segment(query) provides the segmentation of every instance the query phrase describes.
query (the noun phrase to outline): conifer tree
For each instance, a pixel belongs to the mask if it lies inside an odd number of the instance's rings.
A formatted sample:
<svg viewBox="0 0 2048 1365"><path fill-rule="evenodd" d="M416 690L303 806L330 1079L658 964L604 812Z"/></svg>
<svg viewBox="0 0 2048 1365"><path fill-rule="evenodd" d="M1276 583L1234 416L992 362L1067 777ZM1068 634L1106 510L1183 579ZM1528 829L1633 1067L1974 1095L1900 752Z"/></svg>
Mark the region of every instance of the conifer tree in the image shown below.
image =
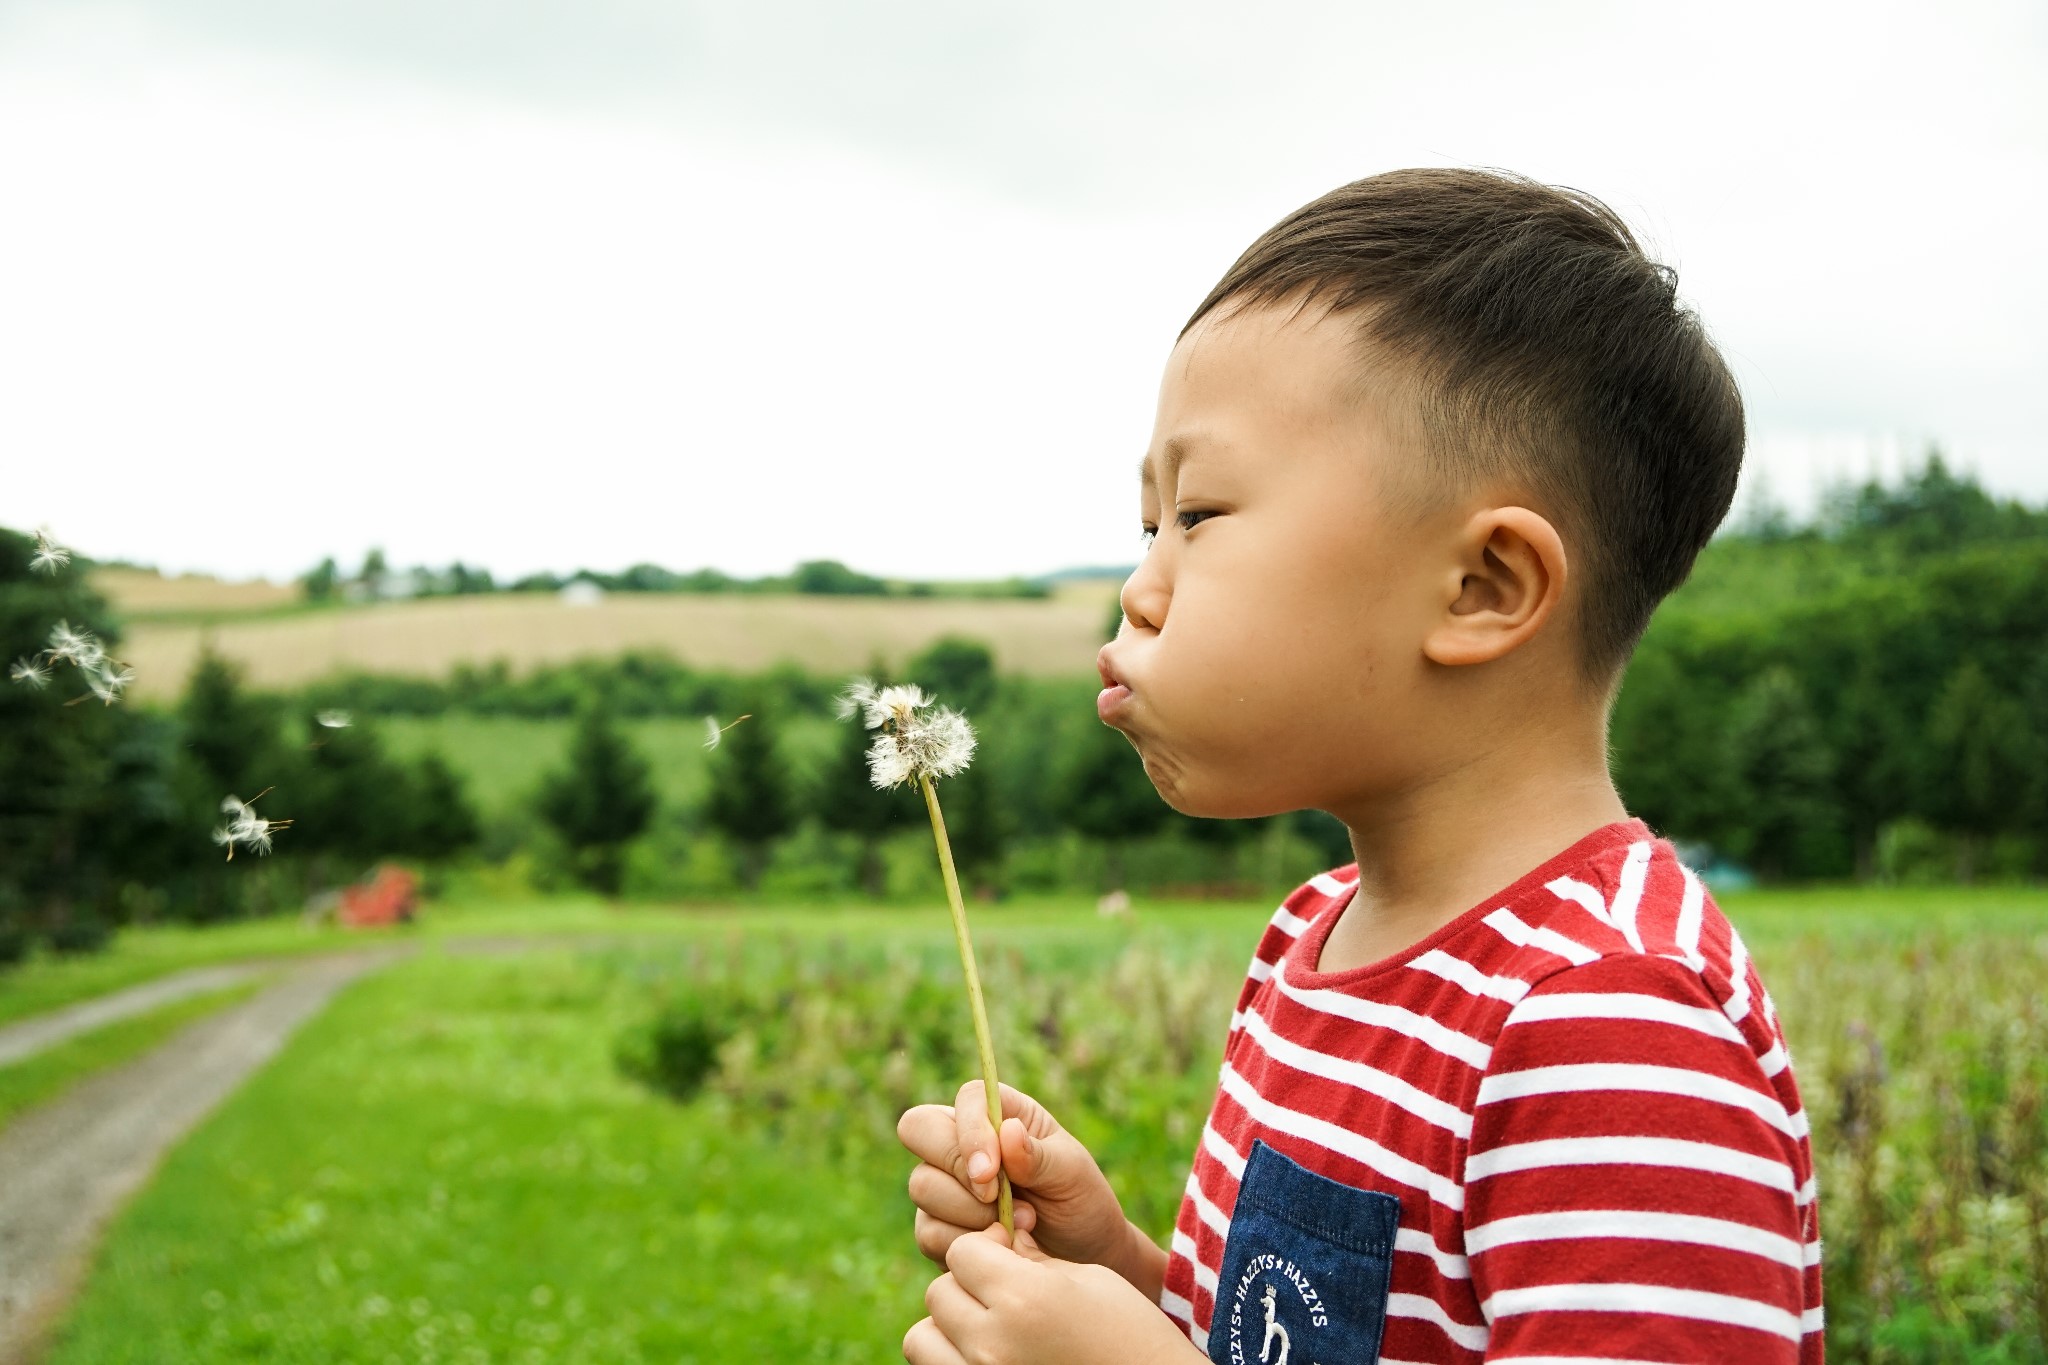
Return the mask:
<svg viewBox="0 0 2048 1365"><path fill-rule="evenodd" d="M878 792L872 784L867 753L872 735L860 726L840 726L837 747L810 794L810 811L825 828L854 836L860 841L859 882L867 894L879 896L884 890L880 841L889 833L923 818L922 804L916 793L907 787ZM729 732L726 743L731 745L755 722L749 721Z"/></svg>
<svg viewBox="0 0 2048 1365"><path fill-rule="evenodd" d="M556 830L571 851L578 880L600 894L616 898L623 884L625 847L647 828L657 804L648 763L618 728L608 705L600 697L589 699L581 710L565 766L544 779L537 803L540 814Z"/></svg>
<svg viewBox="0 0 2048 1365"><path fill-rule="evenodd" d="M742 849L741 882L750 889L756 885L766 862L769 844L792 829L793 814L787 777L778 755L772 718L758 713L727 731L719 748L712 755L710 789L704 812L706 820Z"/></svg>
<svg viewBox="0 0 2048 1365"><path fill-rule="evenodd" d="M1124 853L1130 840L1158 831L1172 812L1159 796L1144 771L1142 760L1122 734L1106 726L1089 726L1060 782L1064 820L1075 831L1103 842L1107 852L1107 871L1112 888L1121 887L1124 877Z"/></svg>

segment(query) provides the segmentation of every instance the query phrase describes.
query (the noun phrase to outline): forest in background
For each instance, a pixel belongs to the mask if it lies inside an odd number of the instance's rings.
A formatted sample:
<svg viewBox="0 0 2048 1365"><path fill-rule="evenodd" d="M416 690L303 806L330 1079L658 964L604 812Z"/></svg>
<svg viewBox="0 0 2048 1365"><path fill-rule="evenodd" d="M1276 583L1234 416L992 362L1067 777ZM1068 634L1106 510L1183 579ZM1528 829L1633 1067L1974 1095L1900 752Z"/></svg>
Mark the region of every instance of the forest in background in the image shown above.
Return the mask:
<svg viewBox="0 0 2048 1365"><path fill-rule="evenodd" d="M842 679L786 667L739 675L644 653L535 669L461 668L439 680L340 675L293 693L252 692L225 660L208 658L174 707L80 703L61 686L0 690L0 958L25 952L32 939L85 948L129 920L209 919L295 908L388 857L549 889L579 883L612 895L711 899L749 890L813 897L932 893L914 805L867 789L860 732L830 718ZM1763 508L1726 530L1651 625L1618 700L1611 737L1616 776L1629 805L1723 881L2036 879L2048 870L2048 510L1995 498L1934 455L1900 481L1837 488L1810 523ZM924 685L974 718L985 744L975 765L948 786L948 817L968 878L983 892L1124 888L1227 895L1285 885L1349 857L1341 826L1313 813L1246 822L1190 821L1160 803L1125 741L1093 717L1093 681L999 677L980 642L956 637L875 671ZM31 539L0 530L0 644L10 659L35 655L59 622L98 633L118 657L121 622L79 574L31 574ZM476 756L432 743L436 725L489 716L571 729L552 767L512 790L479 791ZM262 814L283 821L271 857L224 859L210 837L225 797L264 790ZM744 715L712 753L676 734ZM659 771L640 738L668 735Z"/></svg>

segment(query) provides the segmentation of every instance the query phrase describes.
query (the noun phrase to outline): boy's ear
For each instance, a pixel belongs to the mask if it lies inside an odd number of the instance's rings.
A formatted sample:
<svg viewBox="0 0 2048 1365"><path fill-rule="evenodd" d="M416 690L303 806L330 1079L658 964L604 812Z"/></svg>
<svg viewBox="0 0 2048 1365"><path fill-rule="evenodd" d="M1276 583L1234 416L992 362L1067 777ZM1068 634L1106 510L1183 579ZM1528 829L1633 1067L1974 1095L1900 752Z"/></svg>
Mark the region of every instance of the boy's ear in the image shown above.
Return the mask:
<svg viewBox="0 0 2048 1365"><path fill-rule="evenodd" d="M1450 666L1486 663L1505 656L1534 638L1561 603L1569 568L1562 538L1546 518L1526 508L1510 506L1485 509L1469 518L1457 534L1453 561L1444 580L1444 613L1422 643L1425 656L1434 663Z"/></svg>

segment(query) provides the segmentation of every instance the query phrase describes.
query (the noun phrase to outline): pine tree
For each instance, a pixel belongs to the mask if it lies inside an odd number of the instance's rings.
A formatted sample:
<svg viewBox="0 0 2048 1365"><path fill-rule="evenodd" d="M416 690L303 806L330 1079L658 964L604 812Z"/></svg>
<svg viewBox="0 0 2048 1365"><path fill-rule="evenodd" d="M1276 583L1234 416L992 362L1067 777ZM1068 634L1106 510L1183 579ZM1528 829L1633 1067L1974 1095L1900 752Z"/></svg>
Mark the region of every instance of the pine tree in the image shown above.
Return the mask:
<svg viewBox="0 0 2048 1365"><path fill-rule="evenodd" d="M1930 819L1958 838L1958 878L1967 883L1974 877L1981 847L1994 835L2017 826L2024 817L2037 778L2031 763L2036 745L2030 716L2017 700L1996 686L1974 660L1959 666L1947 680L1928 720L1928 770L1921 787Z"/></svg>
<svg viewBox="0 0 2048 1365"><path fill-rule="evenodd" d="M1108 856L1108 874L1112 887L1121 887L1124 876L1123 857L1128 841L1158 831L1172 811L1159 797L1144 769L1142 761L1124 735L1106 726L1091 726L1072 757L1060 783L1064 820L1071 829L1105 843Z"/></svg>
<svg viewBox="0 0 2048 1365"><path fill-rule="evenodd" d="M244 689L240 669L208 648L200 656L178 711L182 747L195 797L211 806L230 793L248 797L277 782L278 715L270 700L252 695Z"/></svg>
<svg viewBox="0 0 2048 1365"><path fill-rule="evenodd" d="M1724 839L1732 856L1747 860L1764 879L1835 872L1847 849L1832 789L1834 759L1807 698L1789 669L1774 666L1757 677L1738 699L1732 714L1726 753L1741 818Z"/></svg>
<svg viewBox="0 0 2048 1365"><path fill-rule="evenodd" d="M942 703L967 715L970 721L993 701L996 689L996 676L993 656L988 647L977 641L957 636L945 636L935 641L909 662L906 670L908 678Z"/></svg>
<svg viewBox="0 0 2048 1365"><path fill-rule="evenodd" d="M610 711L601 699L592 699L582 708L564 767L545 778L538 799L538 810L570 849L579 881L605 896L616 898L623 884L625 847L647 828L657 804L648 763L618 729Z"/></svg>
<svg viewBox="0 0 2048 1365"><path fill-rule="evenodd" d="M994 764L985 752L980 752L974 763L948 780L945 786L945 818L950 842L960 876L981 894L993 895L1001 890L1003 861L1009 841L1010 823L1000 801Z"/></svg>
<svg viewBox="0 0 2048 1365"><path fill-rule="evenodd" d="M727 731L711 762L711 785L704 812L706 820L742 848L742 882L750 889L755 886L765 865L769 844L792 829L793 815L787 776L777 753L772 719L759 714Z"/></svg>
<svg viewBox="0 0 2048 1365"><path fill-rule="evenodd" d="M440 752L426 753L415 766L414 779L417 812L413 829L413 848L423 856L439 858L455 855L477 843L481 824L464 782Z"/></svg>
<svg viewBox="0 0 2048 1365"><path fill-rule="evenodd" d="M922 802L909 787L878 792L871 782L867 751L874 735L857 723L840 725L837 749L810 793L809 811L825 828L855 836L860 842L859 877L862 888L875 897L883 894L884 869L879 844L887 834L922 819ZM747 721L728 733L726 743L730 747L755 721Z"/></svg>

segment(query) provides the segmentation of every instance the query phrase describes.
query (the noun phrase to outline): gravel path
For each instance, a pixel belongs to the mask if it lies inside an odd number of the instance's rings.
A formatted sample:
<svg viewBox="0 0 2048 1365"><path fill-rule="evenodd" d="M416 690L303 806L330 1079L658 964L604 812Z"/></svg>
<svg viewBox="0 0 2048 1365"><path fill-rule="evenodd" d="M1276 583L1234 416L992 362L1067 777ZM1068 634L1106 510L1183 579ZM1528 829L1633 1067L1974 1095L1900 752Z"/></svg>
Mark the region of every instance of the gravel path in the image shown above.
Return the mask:
<svg viewBox="0 0 2048 1365"><path fill-rule="evenodd" d="M85 1271L99 1230L130 1194L146 1182L164 1153L279 1048L345 984L409 951L398 947L261 965L282 978L240 1006L198 1021L157 1049L118 1068L92 1076L54 1101L20 1116L0 1133L0 1365L28 1362Z"/></svg>
<svg viewBox="0 0 2048 1365"><path fill-rule="evenodd" d="M194 996L224 989L276 968L276 963L244 962L200 967L178 972L151 981L0 1027L0 1066L10 1065L91 1030Z"/></svg>

